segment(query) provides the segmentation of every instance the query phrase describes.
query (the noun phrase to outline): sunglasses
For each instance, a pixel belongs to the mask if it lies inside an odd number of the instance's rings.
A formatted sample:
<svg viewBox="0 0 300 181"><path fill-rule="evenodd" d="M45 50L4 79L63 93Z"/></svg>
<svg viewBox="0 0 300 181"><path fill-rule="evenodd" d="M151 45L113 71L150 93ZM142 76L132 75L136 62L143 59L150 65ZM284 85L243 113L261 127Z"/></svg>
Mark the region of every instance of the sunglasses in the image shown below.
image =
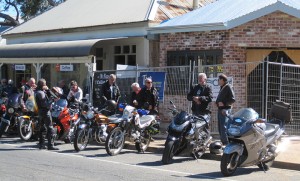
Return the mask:
<svg viewBox="0 0 300 181"><path fill-rule="evenodd" d="M148 84L153 83L151 82L145 82Z"/></svg>

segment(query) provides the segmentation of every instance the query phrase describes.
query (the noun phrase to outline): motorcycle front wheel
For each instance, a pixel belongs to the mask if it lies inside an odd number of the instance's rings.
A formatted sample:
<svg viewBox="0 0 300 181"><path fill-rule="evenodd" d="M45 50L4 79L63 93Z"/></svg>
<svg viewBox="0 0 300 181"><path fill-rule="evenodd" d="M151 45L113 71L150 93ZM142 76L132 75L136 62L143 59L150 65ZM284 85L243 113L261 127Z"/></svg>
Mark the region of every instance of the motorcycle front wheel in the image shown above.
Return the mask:
<svg viewBox="0 0 300 181"><path fill-rule="evenodd" d="M238 161L239 157L237 152L233 152L235 153L227 154L223 154L221 160L221 171L224 176L229 176L233 174L236 170L238 166Z"/></svg>
<svg viewBox="0 0 300 181"><path fill-rule="evenodd" d="M176 142L172 141L166 141L164 151L163 150L162 163L165 164L170 164L174 155L174 143Z"/></svg>
<svg viewBox="0 0 300 181"><path fill-rule="evenodd" d="M89 137L88 130L87 128L82 128L84 129L77 129L76 134L75 132L74 145L74 149L79 152L80 151L84 150L86 148L89 141Z"/></svg>
<svg viewBox="0 0 300 181"><path fill-rule="evenodd" d="M145 135L139 140L135 142L135 146L138 152L145 152L147 149L149 145L151 140L151 136L149 136L146 132Z"/></svg>
<svg viewBox="0 0 300 181"><path fill-rule="evenodd" d="M112 156L119 154L123 148L125 143L125 136L124 136L122 128L118 127L113 128L115 129L110 130L112 131L108 134L105 144L105 146L107 154L111 155Z"/></svg>
<svg viewBox="0 0 300 181"><path fill-rule="evenodd" d="M27 141L32 137L33 131L32 127L30 125L31 120L22 118L20 118L20 120L18 130L20 138L24 141Z"/></svg>

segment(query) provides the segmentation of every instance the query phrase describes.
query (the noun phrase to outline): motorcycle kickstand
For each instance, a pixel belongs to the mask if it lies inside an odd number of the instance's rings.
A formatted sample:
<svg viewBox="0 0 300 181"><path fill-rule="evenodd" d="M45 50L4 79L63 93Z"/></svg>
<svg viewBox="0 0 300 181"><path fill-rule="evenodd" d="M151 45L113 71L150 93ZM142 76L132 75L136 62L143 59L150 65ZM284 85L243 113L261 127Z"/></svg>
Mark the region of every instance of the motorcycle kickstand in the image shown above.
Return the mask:
<svg viewBox="0 0 300 181"><path fill-rule="evenodd" d="M194 157L198 163L198 158L193 150L192 155L193 153Z"/></svg>
<svg viewBox="0 0 300 181"><path fill-rule="evenodd" d="M261 161L260 163L263 169L264 173L266 173L265 167L263 163Z"/></svg>

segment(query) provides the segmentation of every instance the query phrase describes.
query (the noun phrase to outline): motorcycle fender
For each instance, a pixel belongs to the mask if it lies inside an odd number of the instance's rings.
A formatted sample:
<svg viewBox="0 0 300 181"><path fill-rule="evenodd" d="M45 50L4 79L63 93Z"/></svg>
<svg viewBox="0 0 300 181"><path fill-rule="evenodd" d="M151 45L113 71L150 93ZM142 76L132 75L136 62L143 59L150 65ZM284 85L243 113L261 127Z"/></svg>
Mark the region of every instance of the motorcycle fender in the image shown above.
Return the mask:
<svg viewBox="0 0 300 181"><path fill-rule="evenodd" d="M225 148L223 153L226 154L230 154L236 152L241 156L243 152L244 148L242 145L234 143L229 143L231 144L228 144Z"/></svg>
<svg viewBox="0 0 300 181"><path fill-rule="evenodd" d="M30 119L30 116L26 115L22 115L24 116L20 116L20 118L29 119Z"/></svg>
<svg viewBox="0 0 300 181"><path fill-rule="evenodd" d="M79 124L79 129L83 129L87 127L87 124L81 124L80 126Z"/></svg>

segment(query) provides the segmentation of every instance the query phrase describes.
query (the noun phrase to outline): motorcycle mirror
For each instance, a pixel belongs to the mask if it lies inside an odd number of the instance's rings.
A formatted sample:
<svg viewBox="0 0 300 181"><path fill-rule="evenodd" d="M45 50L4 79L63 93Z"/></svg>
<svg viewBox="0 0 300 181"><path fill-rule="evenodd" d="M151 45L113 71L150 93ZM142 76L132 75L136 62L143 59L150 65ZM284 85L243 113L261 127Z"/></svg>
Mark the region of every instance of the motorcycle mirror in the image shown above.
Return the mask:
<svg viewBox="0 0 300 181"><path fill-rule="evenodd" d="M176 110L176 107L172 101L170 101L170 103Z"/></svg>

